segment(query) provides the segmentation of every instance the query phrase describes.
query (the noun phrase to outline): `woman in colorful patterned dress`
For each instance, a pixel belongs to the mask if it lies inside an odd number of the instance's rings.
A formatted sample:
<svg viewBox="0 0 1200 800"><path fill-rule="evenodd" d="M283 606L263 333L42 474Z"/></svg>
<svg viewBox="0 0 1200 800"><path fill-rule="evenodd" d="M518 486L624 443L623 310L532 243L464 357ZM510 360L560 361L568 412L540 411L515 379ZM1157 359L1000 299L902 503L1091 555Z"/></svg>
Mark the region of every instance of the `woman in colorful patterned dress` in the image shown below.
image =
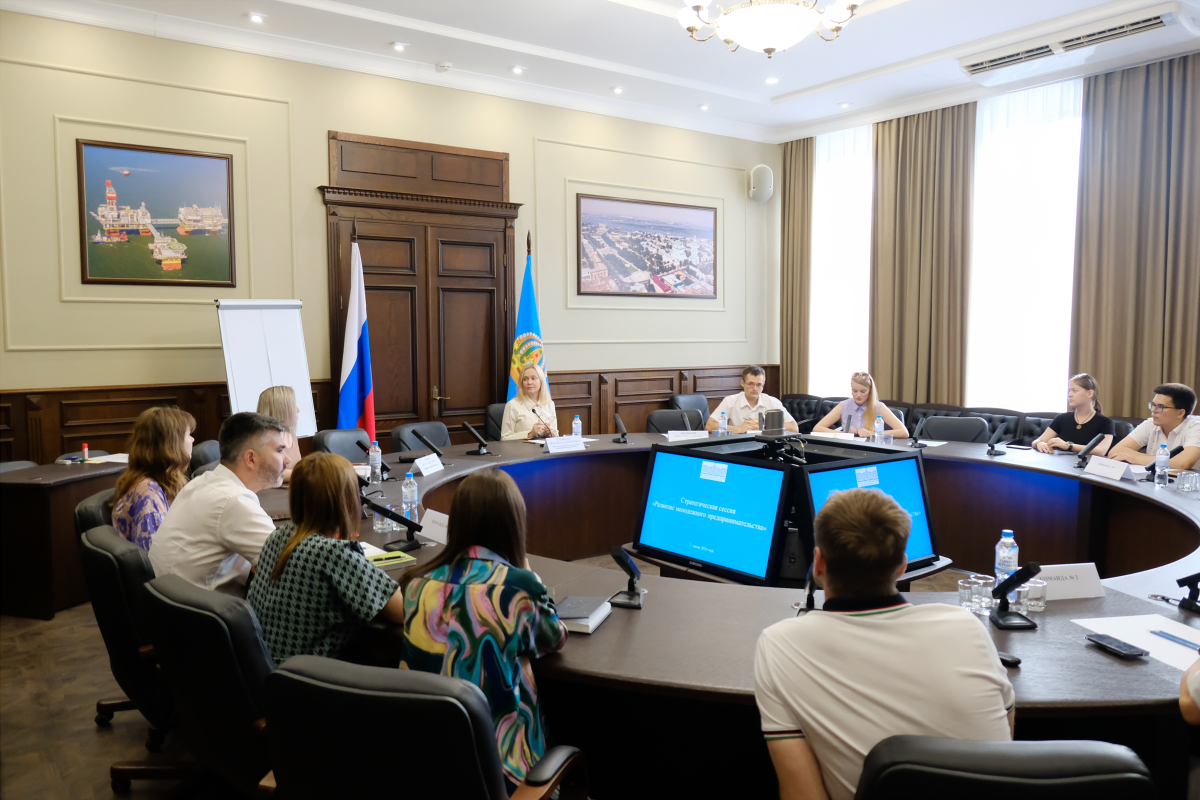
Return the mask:
<svg viewBox="0 0 1200 800"><path fill-rule="evenodd" d="M567 632L544 585L528 564L525 545L526 517L525 503L512 477L498 469L472 473L458 486L452 501L445 550L429 562L411 569L400 579L404 594L405 630L400 667L466 679L480 686L489 701L502 768L511 794L545 752L545 734L530 660L564 647Z"/></svg>
<svg viewBox="0 0 1200 800"><path fill-rule="evenodd" d="M196 419L191 414L174 407L153 407L142 412L136 420L130 439L128 467L117 481L113 502L112 525L121 535L146 551L150 549L153 535L161 524L170 504L187 481Z"/></svg>

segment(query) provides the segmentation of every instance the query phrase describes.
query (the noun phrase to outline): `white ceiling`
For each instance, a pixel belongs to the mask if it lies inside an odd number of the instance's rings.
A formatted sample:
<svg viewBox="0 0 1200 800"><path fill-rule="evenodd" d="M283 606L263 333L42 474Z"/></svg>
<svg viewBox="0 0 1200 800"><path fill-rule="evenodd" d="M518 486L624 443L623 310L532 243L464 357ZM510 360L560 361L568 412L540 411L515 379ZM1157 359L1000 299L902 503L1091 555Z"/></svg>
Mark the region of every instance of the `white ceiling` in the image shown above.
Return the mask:
<svg viewBox="0 0 1200 800"><path fill-rule="evenodd" d="M959 71L958 58L1156 5L1153 0L866 0L838 40L829 43L812 36L773 58L744 49L731 54L717 38L701 44L690 39L674 17L683 0L124 0L112 4L88 0L0 0L0 8L237 50L326 65L760 141L777 142L971 100L1049 79L1042 78L991 90L977 85ZM1085 65L1050 79L1100 72L1175 54L1149 51L1114 62ZM250 21L250 11L266 15L262 24ZM392 41L407 43L403 53L392 50ZM434 68L441 61L453 64L447 72Z"/></svg>

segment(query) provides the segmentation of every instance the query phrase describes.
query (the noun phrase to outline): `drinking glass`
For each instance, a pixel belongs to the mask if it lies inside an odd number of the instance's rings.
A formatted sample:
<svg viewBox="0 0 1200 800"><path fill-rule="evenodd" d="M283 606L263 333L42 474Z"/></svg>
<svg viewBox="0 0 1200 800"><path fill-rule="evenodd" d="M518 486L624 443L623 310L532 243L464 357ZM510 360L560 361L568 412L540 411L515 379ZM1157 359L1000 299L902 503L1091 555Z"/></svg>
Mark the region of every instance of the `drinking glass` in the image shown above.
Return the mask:
<svg viewBox="0 0 1200 800"><path fill-rule="evenodd" d="M1047 585L1046 581L1034 578L1028 581L1025 585L1028 589L1027 601L1029 612L1041 612L1045 611L1046 605L1046 597Z"/></svg>
<svg viewBox="0 0 1200 800"><path fill-rule="evenodd" d="M977 581L972 578L961 580L958 581L959 602L961 606L973 612L978 610L979 601L974 592L975 587L979 585Z"/></svg>
<svg viewBox="0 0 1200 800"><path fill-rule="evenodd" d="M884 433L883 436L883 444L888 445L892 445L894 440L894 434Z"/></svg>
<svg viewBox="0 0 1200 800"><path fill-rule="evenodd" d="M1010 608L1017 613L1024 614L1029 611L1029 606L1028 599L1030 590L1027 584L1019 587L1012 593L1013 597Z"/></svg>
<svg viewBox="0 0 1200 800"><path fill-rule="evenodd" d="M975 595L979 601L977 613L983 616L990 616L995 601L992 596L992 592L996 584L994 577L980 575L976 575L972 578L979 583L973 590Z"/></svg>
<svg viewBox="0 0 1200 800"><path fill-rule="evenodd" d="M1186 493L1195 492L1200 492L1200 472L1188 470L1179 472L1176 481L1177 491Z"/></svg>

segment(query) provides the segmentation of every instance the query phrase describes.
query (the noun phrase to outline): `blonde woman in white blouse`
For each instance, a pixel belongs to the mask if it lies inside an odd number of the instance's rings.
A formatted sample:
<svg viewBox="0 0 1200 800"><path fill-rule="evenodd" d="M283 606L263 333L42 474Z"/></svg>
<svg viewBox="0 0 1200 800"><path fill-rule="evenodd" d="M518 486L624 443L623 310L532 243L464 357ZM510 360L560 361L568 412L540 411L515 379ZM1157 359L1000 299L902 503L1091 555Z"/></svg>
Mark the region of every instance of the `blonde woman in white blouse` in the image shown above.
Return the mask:
<svg viewBox="0 0 1200 800"><path fill-rule="evenodd" d="M520 440L532 438L557 437L556 414L545 374L538 365L530 364L523 368L518 385L517 396L506 404L501 430L501 440Z"/></svg>

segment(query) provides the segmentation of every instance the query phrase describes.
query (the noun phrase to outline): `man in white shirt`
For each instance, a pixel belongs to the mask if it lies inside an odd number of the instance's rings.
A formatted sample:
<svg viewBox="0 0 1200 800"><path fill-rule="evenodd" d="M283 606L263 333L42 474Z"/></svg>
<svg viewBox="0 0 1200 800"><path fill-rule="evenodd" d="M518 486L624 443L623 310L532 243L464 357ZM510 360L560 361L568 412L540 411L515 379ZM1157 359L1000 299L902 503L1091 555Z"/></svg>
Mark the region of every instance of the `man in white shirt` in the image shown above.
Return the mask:
<svg viewBox="0 0 1200 800"><path fill-rule="evenodd" d="M289 464L286 456L288 428L283 422L262 414L243 412L231 416L222 426L219 433L221 462L218 467L191 480L176 497L154 537L149 557L156 575L176 574L198 587L242 595L252 566L256 565L263 545L275 528L273 521L262 509L256 492L281 485L283 472Z"/></svg>
<svg viewBox="0 0 1200 800"><path fill-rule="evenodd" d="M759 430L758 413L778 409L783 411L786 431L798 432L798 424L778 399L762 393L765 386L765 371L757 365L750 365L743 370L741 381L743 392L726 397L712 413L706 424L706 429L710 431L717 430L719 426L719 418L722 411L727 415L728 429L731 433L745 433Z"/></svg>
<svg viewBox="0 0 1200 800"><path fill-rule="evenodd" d="M1137 426L1130 435L1113 447L1107 458L1132 464L1149 465L1154 463L1160 445L1165 444L1169 451L1181 446L1184 450L1170 460L1170 468L1191 470L1200 458L1200 417L1189 416L1196 407L1196 394L1189 386L1177 383L1165 383L1155 388L1154 399L1148 404L1152 416Z"/></svg>
<svg viewBox="0 0 1200 800"><path fill-rule="evenodd" d="M912 518L891 498L877 490L855 489L837 493L826 502L816 519L813 570L826 595L823 609L771 625L759 638L755 661L755 692L768 749L778 776L782 798L853 799L866 757L875 744L890 736L906 734L1002 741L1011 739L1015 695L986 627L966 609L944 604L911 605L896 591L895 582L907 565L905 549Z"/></svg>

